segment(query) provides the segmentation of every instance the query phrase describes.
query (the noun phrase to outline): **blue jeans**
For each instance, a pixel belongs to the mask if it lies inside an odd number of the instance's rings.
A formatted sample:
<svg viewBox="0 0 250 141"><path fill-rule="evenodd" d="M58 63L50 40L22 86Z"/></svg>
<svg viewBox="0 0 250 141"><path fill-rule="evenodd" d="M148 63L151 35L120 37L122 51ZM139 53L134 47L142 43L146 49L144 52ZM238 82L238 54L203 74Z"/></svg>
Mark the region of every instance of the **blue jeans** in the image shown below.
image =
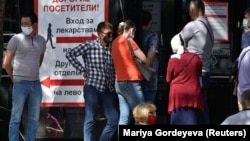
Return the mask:
<svg viewBox="0 0 250 141"><path fill-rule="evenodd" d="M203 71L202 75L201 80L202 93L204 105L204 110L205 111L201 112L200 120L201 124L205 125L210 124L209 111L207 100L208 88L209 88L210 80L210 73L208 72L204 73Z"/></svg>
<svg viewBox="0 0 250 141"><path fill-rule="evenodd" d="M142 91L141 85L139 81L116 81L115 86L117 94L118 94L119 100L120 116L119 125L127 125L130 123L132 112L135 106L142 102L144 102L144 97Z"/></svg>
<svg viewBox="0 0 250 141"><path fill-rule="evenodd" d="M107 121L105 126L99 139L99 141L111 141L117 132L118 127L119 115L118 99L117 95L115 91L111 92L107 89L104 93L99 91L94 87L89 85L85 85L84 88L85 111L85 118L83 127L84 141L95 141L96 139L94 129L96 116L98 109L99 105L103 110L104 114Z"/></svg>
<svg viewBox="0 0 250 141"><path fill-rule="evenodd" d="M18 80L14 80L13 83L12 105L11 115L9 127L9 141L19 141L19 131L21 119L25 102L27 102L28 110L28 123L26 135L26 141L33 141L35 140L39 122L40 110L40 105L42 98L42 92L41 85L39 80L35 81Z"/></svg>
<svg viewBox="0 0 250 141"><path fill-rule="evenodd" d="M122 95L118 94L119 102L119 106L121 113L120 111L120 116L119 125L128 125L130 120L132 117L132 115L128 113L130 113L130 110L129 105L126 100Z"/></svg>

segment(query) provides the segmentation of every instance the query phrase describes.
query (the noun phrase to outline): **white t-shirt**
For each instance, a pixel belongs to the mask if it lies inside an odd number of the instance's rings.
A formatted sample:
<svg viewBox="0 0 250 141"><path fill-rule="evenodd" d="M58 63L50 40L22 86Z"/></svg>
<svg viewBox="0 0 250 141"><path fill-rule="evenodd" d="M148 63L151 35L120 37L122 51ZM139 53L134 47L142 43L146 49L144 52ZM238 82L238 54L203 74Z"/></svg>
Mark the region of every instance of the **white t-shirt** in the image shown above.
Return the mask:
<svg viewBox="0 0 250 141"><path fill-rule="evenodd" d="M245 110L239 111L239 112L228 117L220 124L223 125L250 125L250 110L248 109L249 110Z"/></svg>

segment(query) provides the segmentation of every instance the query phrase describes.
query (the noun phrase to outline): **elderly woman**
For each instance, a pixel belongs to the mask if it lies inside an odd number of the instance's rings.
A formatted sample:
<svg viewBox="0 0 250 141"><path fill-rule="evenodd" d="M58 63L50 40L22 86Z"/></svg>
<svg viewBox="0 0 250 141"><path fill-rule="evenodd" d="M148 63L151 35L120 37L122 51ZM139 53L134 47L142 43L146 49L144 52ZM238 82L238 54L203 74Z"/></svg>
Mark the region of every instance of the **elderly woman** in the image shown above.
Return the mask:
<svg viewBox="0 0 250 141"><path fill-rule="evenodd" d="M203 111L204 107L201 88L199 80L202 72L202 63L198 55L191 53L184 49L182 45L178 34L172 38L171 43L173 54L169 60L166 75L166 79L167 83L170 83L169 101L168 106L168 112L170 115L170 125L195 125L199 124L199 112Z"/></svg>

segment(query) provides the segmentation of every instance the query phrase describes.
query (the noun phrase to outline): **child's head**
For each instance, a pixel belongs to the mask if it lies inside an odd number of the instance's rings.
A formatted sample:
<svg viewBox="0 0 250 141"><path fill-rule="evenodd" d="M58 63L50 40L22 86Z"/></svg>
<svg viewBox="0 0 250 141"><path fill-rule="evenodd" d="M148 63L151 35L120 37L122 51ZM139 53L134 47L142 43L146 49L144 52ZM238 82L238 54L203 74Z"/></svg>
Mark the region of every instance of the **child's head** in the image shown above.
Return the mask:
<svg viewBox="0 0 250 141"><path fill-rule="evenodd" d="M156 113L156 106L152 103L148 102L144 102L139 104L133 109L133 116L136 122L141 125L154 125L156 121L157 118Z"/></svg>

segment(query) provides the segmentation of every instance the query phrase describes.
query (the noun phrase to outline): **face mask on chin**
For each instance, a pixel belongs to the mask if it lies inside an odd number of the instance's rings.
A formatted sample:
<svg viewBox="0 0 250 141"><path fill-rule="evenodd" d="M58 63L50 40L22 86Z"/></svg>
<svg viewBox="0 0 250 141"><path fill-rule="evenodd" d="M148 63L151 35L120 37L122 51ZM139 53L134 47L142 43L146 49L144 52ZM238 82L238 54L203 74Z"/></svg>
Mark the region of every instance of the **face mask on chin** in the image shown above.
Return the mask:
<svg viewBox="0 0 250 141"><path fill-rule="evenodd" d="M244 18L242 22L243 29L244 28L248 28L248 20Z"/></svg>
<svg viewBox="0 0 250 141"><path fill-rule="evenodd" d="M132 30L129 35L130 38L134 39L135 37L135 33L132 31L134 30Z"/></svg>
<svg viewBox="0 0 250 141"><path fill-rule="evenodd" d="M134 34L129 34L131 35L128 37L133 38L136 36Z"/></svg>
<svg viewBox="0 0 250 141"><path fill-rule="evenodd" d="M22 33L24 33L26 35L30 35L31 34L33 30L32 26L28 27L21 26Z"/></svg>

